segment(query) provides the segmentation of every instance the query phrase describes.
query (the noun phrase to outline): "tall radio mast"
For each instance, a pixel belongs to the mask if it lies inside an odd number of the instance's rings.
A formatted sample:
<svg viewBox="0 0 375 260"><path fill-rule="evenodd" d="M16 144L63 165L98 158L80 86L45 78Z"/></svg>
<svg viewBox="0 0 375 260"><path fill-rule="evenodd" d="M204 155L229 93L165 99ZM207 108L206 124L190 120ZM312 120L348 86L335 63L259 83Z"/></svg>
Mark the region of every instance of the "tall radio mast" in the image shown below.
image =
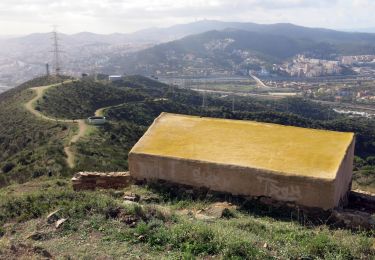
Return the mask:
<svg viewBox="0 0 375 260"><path fill-rule="evenodd" d="M57 26L53 26L52 38L53 42L53 60L55 75L58 76L59 76L61 72L61 68L60 55L62 53L59 42L58 34L57 30Z"/></svg>

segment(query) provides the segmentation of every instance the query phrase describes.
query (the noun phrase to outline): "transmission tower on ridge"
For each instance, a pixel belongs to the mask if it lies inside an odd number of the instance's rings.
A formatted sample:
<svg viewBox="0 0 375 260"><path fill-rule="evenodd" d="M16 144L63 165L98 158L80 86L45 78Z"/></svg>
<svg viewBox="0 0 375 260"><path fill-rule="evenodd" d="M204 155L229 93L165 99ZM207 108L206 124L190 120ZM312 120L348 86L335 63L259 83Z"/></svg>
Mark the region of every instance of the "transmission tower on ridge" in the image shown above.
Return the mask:
<svg viewBox="0 0 375 260"><path fill-rule="evenodd" d="M202 110L205 109L206 105L207 105L206 103L206 99L207 83L207 71L205 68L204 75L204 85L202 93Z"/></svg>
<svg viewBox="0 0 375 260"><path fill-rule="evenodd" d="M61 68L60 55L62 52L60 47L57 29L57 26L53 26L52 38L53 42L53 57L54 71L56 76L59 76L61 73Z"/></svg>
<svg viewBox="0 0 375 260"><path fill-rule="evenodd" d="M233 92L232 97L232 111L234 114L235 108L235 95Z"/></svg>

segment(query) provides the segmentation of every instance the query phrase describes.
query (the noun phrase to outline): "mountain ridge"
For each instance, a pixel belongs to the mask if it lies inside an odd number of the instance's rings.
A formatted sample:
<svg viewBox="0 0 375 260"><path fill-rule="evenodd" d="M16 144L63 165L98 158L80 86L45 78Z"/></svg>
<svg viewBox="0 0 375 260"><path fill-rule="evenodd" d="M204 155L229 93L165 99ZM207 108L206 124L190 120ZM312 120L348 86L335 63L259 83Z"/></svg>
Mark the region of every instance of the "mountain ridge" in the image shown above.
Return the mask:
<svg viewBox="0 0 375 260"><path fill-rule="evenodd" d="M259 59L259 46L253 50L251 45L247 42L254 42L254 37L258 37L258 41L263 40L260 46L271 46L268 51L260 50L260 57L273 62L280 62L280 58L285 59L297 54L296 50L301 51L314 52L318 58L331 58L330 55L345 54L375 54L375 34L363 33L343 32L329 29L304 27L286 23L272 24L264 24L214 21L208 20L173 26L165 28L152 28L143 30L130 34L123 34L117 33L104 35L87 32L83 32L70 35L60 34L62 48L65 52L61 54L64 61L63 66L66 72L75 76L79 76L83 73L98 73L102 72L110 74L117 73L141 74L149 75L158 70L156 63L170 63L167 59L162 59L149 66L145 61L140 60L142 66L156 68L143 70L134 70L138 65L133 62L126 64L128 60L133 60L146 51L162 49L166 46L186 45L185 41L189 41L190 37L202 37L215 31L223 33L224 40L229 31L238 31L249 38L242 37L241 42L246 48L238 48L239 51L253 51ZM6 40L0 40L0 80L7 85L14 85L33 77L45 73L45 64L52 60L52 35L47 33L38 33L19 38L13 38ZM213 60L219 69L223 63L229 63L225 58L232 55L229 53L215 53L219 56ZM177 59L173 66L182 66L185 64ZM234 57L234 65L239 66L238 58ZM272 49L281 51L276 56ZM155 55L151 54L146 56L165 55L160 53ZM284 51L288 55L281 55ZM253 64L254 67L260 64ZM290 48L284 48L290 45Z"/></svg>
<svg viewBox="0 0 375 260"><path fill-rule="evenodd" d="M314 38L299 37L298 35L306 35L306 32L298 33L294 36L273 33L257 32L228 28L220 31L216 30L209 31L200 34L190 35L178 40L160 44L137 52L128 54L124 56L113 57L109 62L105 72L110 73L118 68L130 74L154 74L162 68L164 72L173 71L182 75L186 68L191 68L207 70L225 70L230 71L239 70L244 70L244 75L250 67L271 66L275 63L281 63L293 57L298 54L306 54L314 58L325 59L334 59L341 55L375 54L375 39L375 35L370 37L370 41L366 40L367 34L361 43L357 41L358 36L355 33L355 38L349 36L341 37L333 37L329 40L323 42L320 37Z"/></svg>
<svg viewBox="0 0 375 260"><path fill-rule="evenodd" d="M362 36L362 37L371 36L375 39L375 33L373 32L350 31L330 29L319 27L310 27L298 25L291 23L278 23L264 24L249 22L228 22L216 20L204 20L190 23L178 24L167 27L152 27L143 29L128 33L120 33L118 32L106 34L85 31L71 34L60 33L61 36L70 38L85 36L100 38L101 37L111 39L115 38L130 41L141 41L147 39L148 42L158 43L173 40L184 37L188 35L197 34L208 31L217 30L223 30L228 28L232 28L250 31L261 32L272 32L278 35L284 33L283 30L287 30L297 32L303 30L307 30L311 32L328 34L326 33L342 34L340 35L348 34ZM39 36L52 35L48 31L47 33L35 33L17 37L13 37L6 40L25 39ZM163 40L164 36L168 39Z"/></svg>

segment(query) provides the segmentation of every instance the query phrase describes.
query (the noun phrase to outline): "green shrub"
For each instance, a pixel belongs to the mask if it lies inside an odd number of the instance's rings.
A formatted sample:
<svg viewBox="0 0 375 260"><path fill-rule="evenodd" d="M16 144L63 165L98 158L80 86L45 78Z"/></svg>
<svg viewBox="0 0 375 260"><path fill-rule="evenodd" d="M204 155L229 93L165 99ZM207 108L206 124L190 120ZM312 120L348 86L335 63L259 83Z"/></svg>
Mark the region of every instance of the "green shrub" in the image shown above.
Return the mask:
<svg viewBox="0 0 375 260"><path fill-rule="evenodd" d="M375 166L375 156L370 156L366 158L367 163L373 166Z"/></svg>
<svg viewBox="0 0 375 260"><path fill-rule="evenodd" d="M267 232L267 228L265 225L253 220L249 221L245 222L247 223L241 223L243 222L238 223L237 226L240 230L244 230L251 233L258 235L265 234L263 233Z"/></svg>
<svg viewBox="0 0 375 260"><path fill-rule="evenodd" d="M117 206L116 202L108 196L96 193L84 192L77 193L70 190L58 190L60 191L51 190L49 191L40 191L23 196L13 197L8 198L4 203L0 205L0 223L10 220L15 220L20 222L39 217L58 207L61 208L61 214L65 217L80 219L87 217L87 215L97 214L101 214L105 215L110 209Z"/></svg>
<svg viewBox="0 0 375 260"><path fill-rule="evenodd" d="M357 170L364 166L366 163L367 162L358 156L354 156L354 169Z"/></svg>
<svg viewBox="0 0 375 260"><path fill-rule="evenodd" d="M0 240L2 236L3 237L5 234L5 229L4 228L0 226Z"/></svg>
<svg viewBox="0 0 375 260"><path fill-rule="evenodd" d="M184 252L190 252L195 255L205 254L212 255L217 253L220 251L221 247L216 238L214 233L212 229L205 225L200 223L199 224L191 225L187 223L179 224L172 227L171 232L171 243L174 248L181 250Z"/></svg>
<svg viewBox="0 0 375 260"><path fill-rule="evenodd" d="M233 212L234 211L227 208L225 208L222 213L222 216L220 217L228 219L233 218L235 217L235 213Z"/></svg>
<svg viewBox="0 0 375 260"><path fill-rule="evenodd" d="M311 256L317 257L321 258L326 259L332 256L339 257L342 259L352 259L351 253L350 252L347 248L342 245L337 244L335 241L324 232L317 234L313 237L306 241L307 243L307 253Z"/></svg>
<svg viewBox="0 0 375 260"><path fill-rule="evenodd" d="M6 163L2 168L2 172L4 173L7 173L11 171L15 166L15 164L11 162Z"/></svg>
<svg viewBox="0 0 375 260"><path fill-rule="evenodd" d="M147 241L150 246L157 248L164 248L170 241L170 230L163 226L160 226L156 228L149 225L148 227L149 229L149 233Z"/></svg>
<svg viewBox="0 0 375 260"><path fill-rule="evenodd" d="M253 244L251 242L245 241L237 241L229 243L224 251L224 259L239 259L237 260L246 259L265 259L265 254L258 248Z"/></svg>

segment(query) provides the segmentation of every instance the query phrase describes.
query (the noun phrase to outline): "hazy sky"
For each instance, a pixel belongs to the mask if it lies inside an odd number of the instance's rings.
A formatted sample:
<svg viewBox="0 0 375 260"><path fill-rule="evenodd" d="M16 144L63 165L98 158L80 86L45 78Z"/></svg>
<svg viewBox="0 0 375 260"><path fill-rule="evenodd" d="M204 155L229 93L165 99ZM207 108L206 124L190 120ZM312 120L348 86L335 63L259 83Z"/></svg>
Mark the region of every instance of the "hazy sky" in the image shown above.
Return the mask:
<svg viewBox="0 0 375 260"><path fill-rule="evenodd" d="M59 30L66 33L74 33L84 31L88 31L100 33L129 32L148 27L163 27L179 23L185 23L205 19L212 19L228 21L237 21L265 23L287 22L314 27L343 28L364 28L375 27L375 0L137 0L21 0L0 0L0 35L26 34L36 32L46 32L51 30L51 24L60 25Z"/></svg>

